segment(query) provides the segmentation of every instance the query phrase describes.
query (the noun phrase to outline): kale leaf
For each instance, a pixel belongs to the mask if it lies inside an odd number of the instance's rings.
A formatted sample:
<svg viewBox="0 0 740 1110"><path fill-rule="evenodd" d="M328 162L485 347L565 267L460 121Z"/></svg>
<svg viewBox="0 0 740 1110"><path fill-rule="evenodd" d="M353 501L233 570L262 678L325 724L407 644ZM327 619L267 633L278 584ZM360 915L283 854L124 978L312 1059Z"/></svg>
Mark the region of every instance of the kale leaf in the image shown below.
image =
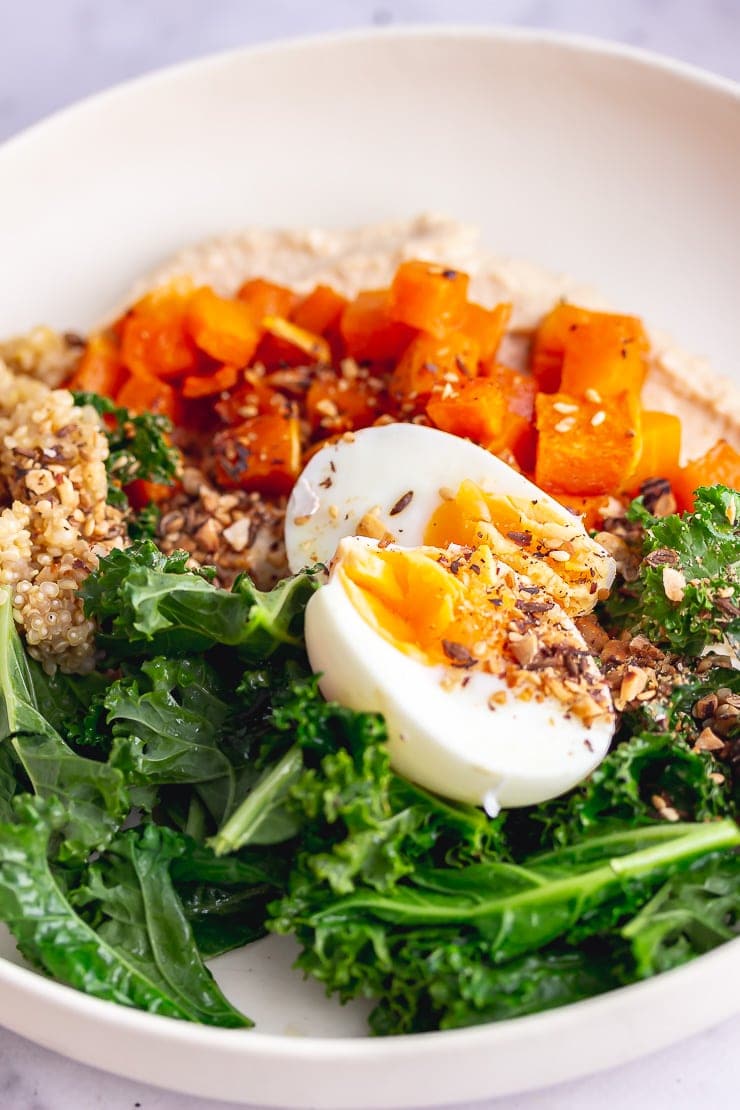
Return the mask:
<svg viewBox="0 0 740 1110"><path fill-rule="evenodd" d="M0 917L9 925L25 958L54 978L96 997L183 1019L236 1027L251 1024L228 1003L201 962L189 925L170 880L169 864L180 848L170 833L152 826L122 834L110 847L104 859L90 865L70 897L71 877L51 864L48 857L54 838L67 822L63 807L57 802L25 797L15 802L15 823L0 825ZM86 907L86 917L78 913L72 902Z"/></svg>
<svg viewBox="0 0 740 1110"><path fill-rule="evenodd" d="M203 574L186 570L187 553L164 557L151 541L143 541L122 551L115 550L101 560L98 568L84 582L81 589L87 615L97 617L101 623L100 643L112 659L130 656L179 655L206 651L216 646L236 648L240 659L262 661L281 648L301 648L302 642L303 613L308 599L318 584L317 576L308 570L283 581L270 591L259 591L247 576L239 576L230 592L212 585Z"/></svg>
<svg viewBox="0 0 740 1110"><path fill-rule="evenodd" d="M61 737L39 707L38 691L43 688L44 674L27 656L14 623L8 594L0 589L0 739L8 742L26 783L42 798L53 798L63 804L65 815L65 854L69 857L83 857L92 849L99 849L110 839L128 813L130 802L122 773L111 766L77 754ZM44 704L52 697L48 692Z"/></svg>
<svg viewBox="0 0 740 1110"><path fill-rule="evenodd" d="M735 852L712 858L682 874L674 875L621 931L622 935L630 944L638 975L646 977L680 965L740 934L740 853Z"/></svg>
<svg viewBox="0 0 740 1110"><path fill-rule="evenodd" d="M643 557L637 582L623 584L606 604L605 609L613 623L643 634L654 643L663 645L684 656L696 657L709 648L726 655L737 652L740 642L740 493L721 486L698 489L694 512L660 518L652 517L639 499L632 504L628 517L644 527ZM684 581L681 600L671 600L666 592L663 575L676 572Z"/></svg>
<svg viewBox="0 0 740 1110"><path fill-rule="evenodd" d="M110 448L106 464L109 486L108 502L122 508L128 507L128 501L123 488L139 478L166 485L173 485L179 468L179 452L169 442L169 435L172 431L171 422L164 415L146 412L136 415L117 405L107 397L89 392L73 392L75 405L91 405L101 417Z"/></svg>

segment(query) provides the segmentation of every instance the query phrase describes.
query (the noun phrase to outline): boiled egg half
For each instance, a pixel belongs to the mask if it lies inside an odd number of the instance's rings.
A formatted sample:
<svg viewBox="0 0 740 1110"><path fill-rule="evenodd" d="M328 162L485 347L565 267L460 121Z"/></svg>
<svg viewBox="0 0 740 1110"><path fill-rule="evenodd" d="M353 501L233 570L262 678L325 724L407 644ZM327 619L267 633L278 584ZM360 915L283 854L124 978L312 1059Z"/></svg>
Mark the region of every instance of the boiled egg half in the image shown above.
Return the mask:
<svg viewBox="0 0 740 1110"><path fill-rule="evenodd" d="M470 547L485 545L498 558L548 591L571 617L590 612L614 581L615 565L612 556L589 536L580 519L490 452L466 440L425 426L400 423L364 429L320 449L311 459L295 485L287 507L285 537L289 565L294 573L311 563L330 563L341 539L356 534L406 547L428 545L444 548L453 543Z"/></svg>
<svg viewBox="0 0 740 1110"><path fill-rule="evenodd" d="M401 775L443 796L484 807L491 815L503 808L538 803L570 789L591 771L605 755L615 726L610 692L573 621L545 587L501 560L491 544L404 547L385 538L339 537L338 547L318 529L304 557L297 542L292 553L300 563L317 557L332 560L329 581L313 595L307 607L305 629L308 656L324 696L357 710L382 712L388 728L391 765ZM405 492L393 459L375 457L373 464L388 476L386 492ZM328 455L311 479L339 475L343 450ZM445 469L434 455L424 457L434 491ZM359 473L357 498L350 501L356 514L367 501ZM412 534L425 529L432 514L422 508ZM379 489L372 466L364 477L366 485ZM386 509L384 517L399 532L401 521ZM345 472L341 488L349 504L350 488ZM481 482L491 475L482 468L471 472ZM517 497L522 488L512 479L510 490ZM404 441L383 436L390 444Z"/></svg>

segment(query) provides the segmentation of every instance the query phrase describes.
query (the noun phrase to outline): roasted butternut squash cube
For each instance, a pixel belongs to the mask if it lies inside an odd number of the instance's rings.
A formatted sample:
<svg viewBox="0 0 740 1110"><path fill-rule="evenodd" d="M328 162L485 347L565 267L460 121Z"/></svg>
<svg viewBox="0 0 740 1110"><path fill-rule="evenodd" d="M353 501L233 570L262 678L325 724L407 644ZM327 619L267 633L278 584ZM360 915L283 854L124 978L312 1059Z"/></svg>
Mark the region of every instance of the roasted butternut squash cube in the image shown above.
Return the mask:
<svg viewBox="0 0 740 1110"><path fill-rule="evenodd" d="M547 393L555 393L560 386L563 359L566 343L571 331L588 319L591 314L589 310L565 303L559 303L542 319L533 337L531 355L531 371L536 381L538 390Z"/></svg>
<svg viewBox="0 0 740 1110"><path fill-rule="evenodd" d="M607 397L627 390L639 397L647 370L648 341L641 321L635 317L593 312L587 321L575 324L569 331L564 346L560 387L561 392L582 396L592 393Z"/></svg>
<svg viewBox="0 0 740 1110"><path fill-rule="evenodd" d="M545 490L582 496L617 492L633 472L641 451L641 433L639 404L632 393L626 391L597 403L565 393L537 394L535 407L538 438L535 473L535 482Z"/></svg>
<svg viewBox="0 0 740 1110"><path fill-rule="evenodd" d="M459 391L463 384L478 375L479 351L476 342L463 333L453 333L442 339L438 339L426 333L420 333L407 347L390 378L390 394L399 406L403 416L424 412L431 395L436 394L443 398Z"/></svg>
<svg viewBox="0 0 740 1110"><path fill-rule="evenodd" d="M502 303L490 309L473 302L469 302L466 307L462 330L478 345L481 361L485 363L492 363L502 339L511 315L512 307L511 303Z"/></svg>
<svg viewBox="0 0 740 1110"><path fill-rule="evenodd" d="M123 319L118 327L121 341L120 351L122 363L135 375L170 379L194 372L198 366L199 353L187 326L191 294L174 289L160 289L150 294L136 305Z"/></svg>
<svg viewBox="0 0 740 1110"><path fill-rule="evenodd" d="M256 323L260 322L265 316L275 316L286 317L290 315L297 301L296 295L291 289L260 278L247 280L240 288L237 294L237 298L248 306Z"/></svg>
<svg viewBox="0 0 740 1110"><path fill-rule="evenodd" d="M347 299L330 286L319 284L294 309L291 316L292 321L301 328L319 335L325 335L328 330L337 326L341 316L348 303Z"/></svg>
<svg viewBox="0 0 740 1110"><path fill-rule="evenodd" d="M301 458L299 421L295 416L265 415L256 416L216 435L213 444L215 473L218 484L224 488L236 488L268 494L284 494L290 491L300 470Z"/></svg>
<svg viewBox="0 0 740 1110"><path fill-rule="evenodd" d="M348 304L342 314L340 322L340 331L346 350L346 354L360 362L397 360L408 345L415 333L413 328L391 316L390 309L390 291L385 289L364 291Z"/></svg>
<svg viewBox="0 0 740 1110"><path fill-rule="evenodd" d="M642 447L635 471L629 478L626 489L634 495L638 494L643 483L653 478L664 478L674 484L678 474L681 446L681 421L676 415L656 411L642 411Z"/></svg>
<svg viewBox="0 0 740 1110"><path fill-rule="evenodd" d="M188 310L187 319L188 330L195 344L208 355L217 361L237 367L246 366L254 354L262 330L248 305L241 301L221 297L208 287L202 287L193 294Z"/></svg>
<svg viewBox="0 0 740 1110"><path fill-rule="evenodd" d="M452 268L421 260L411 260L401 263L396 272L390 290L390 314L392 319L440 338L451 330L464 324L467 305L468 275Z"/></svg>
<svg viewBox="0 0 740 1110"><path fill-rule="evenodd" d="M686 466L680 469L673 480L673 490L679 511L692 511L696 490L701 487L721 484L740 492L740 454L726 440L719 440L702 456L688 462Z"/></svg>

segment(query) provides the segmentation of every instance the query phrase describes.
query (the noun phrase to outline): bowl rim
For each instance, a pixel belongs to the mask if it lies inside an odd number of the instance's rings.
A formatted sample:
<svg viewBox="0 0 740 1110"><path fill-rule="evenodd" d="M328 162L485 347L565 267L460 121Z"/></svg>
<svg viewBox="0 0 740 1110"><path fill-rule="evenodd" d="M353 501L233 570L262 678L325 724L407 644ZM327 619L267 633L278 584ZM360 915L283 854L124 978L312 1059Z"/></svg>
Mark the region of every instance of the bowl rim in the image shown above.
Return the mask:
<svg viewBox="0 0 740 1110"><path fill-rule="evenodd" d="M218 1049L231 1055L257 1054L275 1059L312 1060L319 1063L372 1061L375 1057L394 1060L439 1047L441 1039L450 1049L464 1040L469 1046L498 1043L499 1048L526 1028L533 1035L564 1030L578 1016L598 1020L608 1011L639 1004L644 997L679 991L689 999L692 986L710 970L740 968L740 937L680 967L585 1000L520 1017L463 1028L385 1037L330 1037L302 1036L205 1026L142 1011L86 995L76 989L50 979L30 968L0 957L0 983L7 990L59 1010L76 1011L81 1017L109 1026L139 1032L149 1032L178 1045ZM538 46L573 55L621 60L723 95L740 104L740 82L654 51L585 34L499 25L404 23L381 28L362 28L296 36L218 51L154 69L78 99L9 136L0 145L0 162L42 137L45 130L140 91L151 89L232 63L323 47L374 43L380 49L391 40L487 40L501 44ZM718 1022L735 1011L724 1010L717 1018ZM2 1020L11 1030L15 1022Z"/></svg>
<svg viewBox="0 0 740 1110"><path fill-rule="evenodd" d="M387 26L326 31L253 43L208 53L163 66L159 66L78 98L11 134L0 142L0 157L33 141L47 126L113 101L138 89L154 88L198 70L203 72L244 58L251 59L313 47L410 39L484 39L504 43L533 45L600 57L626 60L644 69L658 70L704 88L719 92L740 101L740 80L714 73L695 64L646 48L583 33L499 24L416 23L410 22Z"/></svg>

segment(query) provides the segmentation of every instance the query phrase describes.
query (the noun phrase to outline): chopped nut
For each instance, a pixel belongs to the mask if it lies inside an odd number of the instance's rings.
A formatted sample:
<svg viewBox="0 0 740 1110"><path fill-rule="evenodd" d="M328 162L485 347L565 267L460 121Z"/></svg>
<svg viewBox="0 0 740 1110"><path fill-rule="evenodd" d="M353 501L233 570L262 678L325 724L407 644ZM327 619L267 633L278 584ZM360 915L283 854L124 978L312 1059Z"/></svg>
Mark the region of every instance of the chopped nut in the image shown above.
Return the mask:
<svg viewBox="0 0 740 1110"><path fill-rule="evenodd" d="M710 727L705 727L699 735L694 746L694 750L705 751L717 751L725 747L724 741L712 731Z"/></svg>
<svg viewBox="0 0 740 1110"><path fill-rule="evenodd" d="M223 537L234 551L241 552L249 546L250 526L249 518L243 517L238 519L223 531Z"/></svg>
<svg viewBox="0 0 740 1110"><path fill-rule="evenodd" d="M628 658L629 650L627 644L619 640L611 639L604 646L601 652L601 658L603 662L623 662Z"/></svg>
<svg viewBox="0 0 740 1110"><path fill-rule="evenodd" d="M539 647L538 638L533 630L529 630L519 639L515 641L510 636L510 646L513 654L521 666L526 667L534 660L538 652Z"/></svg>
<svg viewBox="0 0 740 1110"><path fill-rule="evenodd" d="M670 566L664 566L662 574L663 588L667 598L671 601L677 603L681 602L685 596L686 580L682 572Z"/></svg>
<svg viewBox="0 0 740 1110"><path fill-rule="evenodd" d="M386 528L384 524L376 514L373 509L369 512L365 513L358 523L356 533L357 535L373 539L380 540L386 535Z"/></svg>
<svg viewBox="0 0 740 1110"><path fill-rule="evenodd" d="M712 781L719 785L723 784L726 780L726 776L720 772L711 772L708 777Z"/></svg>
<svg viewBox="0 0 740 1110"><path fill-rule="evenodd" d="M628 666L624 673L620 687L620 702L626 704L639 696L646 688L648 680L648 676L642 668L634 666Z"/></svg>
<svg viewBox="0 0 740 1110"><path fill-rule="evenodd" d="M699 720L704 720L713 717L718 707L719 701L716 693L711 693L706 695L697 701L693 708L693 716Z"/></svg>
<svg viewBox="0 0 740 1110"><path fill-rule="evenodd" d="M561 549L553 550L548 554L550 558L558 562L564 563L570 561L570 553Z"/></svg>
<svg viewBox="0 0 740 1110"><path fill-rule="evenodd" d="M335 402L327 398L323 398L316 402L315 409L322 415L328 417L336 417L338 414L338 407Z"/></svg>
<svg viewBox="0 0 740 1110"><path fill-rule="evenodd" d="M47 493L55 487L55 480L53 475L48 469L30 469L25 476L25 483L27 487L33 494L40 495Z"/></svg>
<svg viewBox="0 0 740 1110"><path fill-rule="evenodd" d="M196 532L194 538L197 542L199 546L209 552L215 552L219 546L219 539L222 529L218 522L213 518L209 518Z"/></svg>
<svg viewBox="0 0 740 1110"><path fill-rule="evenodd" d="M735 497L728 504L725 511L726 518L732 527L734 525L736 520L737 510Z"/></svg>
<svg viewBox="0 0 740 1110"><path fill-rule="evenodd" d="M664 807L658 812L661 818L670 822L678 822L680 819L680 815L676 809L665 804Z"/></svg>

